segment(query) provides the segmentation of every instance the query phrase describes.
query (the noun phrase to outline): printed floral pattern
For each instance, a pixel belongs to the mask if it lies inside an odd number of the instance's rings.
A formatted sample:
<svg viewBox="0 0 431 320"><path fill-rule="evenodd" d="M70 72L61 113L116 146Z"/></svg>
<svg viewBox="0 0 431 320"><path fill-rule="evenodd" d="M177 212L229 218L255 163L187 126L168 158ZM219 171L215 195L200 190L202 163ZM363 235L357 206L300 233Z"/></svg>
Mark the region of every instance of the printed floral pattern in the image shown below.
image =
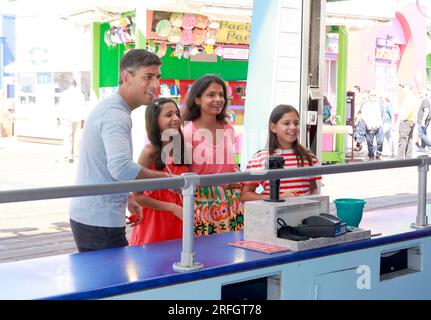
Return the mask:
<svg viewBox="0 0 431 320"><path fill-rule="evenodd" d="M197 189L195 197L195 204L194 227L195 235L200 236L226 232L242 230L244 225L243 206L240 200L240 189L228 189L218 186L206 186Z"/></svg>

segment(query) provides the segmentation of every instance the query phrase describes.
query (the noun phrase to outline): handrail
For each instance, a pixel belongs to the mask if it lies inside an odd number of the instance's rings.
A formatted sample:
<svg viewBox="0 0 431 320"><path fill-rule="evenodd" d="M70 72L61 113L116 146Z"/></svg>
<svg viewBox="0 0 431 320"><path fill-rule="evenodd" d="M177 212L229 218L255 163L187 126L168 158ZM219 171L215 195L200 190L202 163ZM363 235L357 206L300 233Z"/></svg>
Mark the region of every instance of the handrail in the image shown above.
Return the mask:
<svg viewBox="0 0 431 320"><path fill-rule="evenodd" d="M75 197L119 193L137 192L147 190L168 189L175 189L182 188L184 197L183 216L183 239L181 261L173 265L174 270L178 272L186 272L203 268L202 264L195 262L193 226L194 191L196 187L201 186L235 183L246 181L258 181L317 175L322 175L342 173L410 167L417 166L419 170L418 189L418 210L416 221L411 227L418 228L425 228L429 226L426 214L427 175L431 161L431 157L423 156L413 159L357 163L345 165L318 166L298 168L271 170L260 170L243 172L207 175L199 175L190 173L177 177L158 179L150 179L102 184L66 186L60 187L36 188L4 191L0 191L0 204L5 203Z"/></svg>
<svg viewBox="0 0 431 320"><path fill-rule="evenodd" d="M214 185L247 181L257 181L316 175L320 175L376 170L421 166L423 164L431 165L431 158L426 156L419 158L402 160L382 161L377 162L357 163L344 165L317 166L300 168L269 170L260 170L243 172L207 175L195 175L193 179L196 186ZM119 193L135 192L170 188L171 189L184 188L186 184L185 177L175 177L173 178L151 179L137 180L125 182L117 182L101 184L65 186L57 187L20 189L4 191L0 191L0 203L5 203L52 199Z"/></svg>

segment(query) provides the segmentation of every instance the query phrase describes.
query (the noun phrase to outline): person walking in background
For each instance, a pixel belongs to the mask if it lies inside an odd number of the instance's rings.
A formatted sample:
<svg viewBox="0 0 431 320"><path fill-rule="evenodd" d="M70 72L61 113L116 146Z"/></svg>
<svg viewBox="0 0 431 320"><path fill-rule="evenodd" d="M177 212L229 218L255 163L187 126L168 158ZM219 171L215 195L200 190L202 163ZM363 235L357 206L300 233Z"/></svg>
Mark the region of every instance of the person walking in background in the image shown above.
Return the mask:
<svg viewBox="0 0 431 320"><path fill-rule="evenodd" d="M120 62L120 75L118 92L102 100L93 109L87 118L82 135L79 160L76 175L76 185L88 185L110 183L120 181L128 181L137 179L170 177L168 173L149 169L133 162L133 156L131 132L132 125L131 112L141 106L149 104L153 99L159 87L161 61L158 56L144 49L131 49L125 53ZM129 193L116 194L89 196L72 198L69 208L70 223L75 242L79 251L87 251L126 246L128 245L125 229L126 221L126 207ZM137 203L129 202L129 208L133 208L131 212L138 212L143 209Z"/></svg>
<svg viewBox="0 0 431 320"><path fill-rule="evenodd" d="M184 138L180 127L181 125L180 111L177 105L172 99L164 98L158 98L148 105L145 114L146 131L150 142L141 152L138 162L141 166L154 170L179 175L188 172L189 168L185 165L184 144ZM133 225L129 241L129 245L135 246L155 242L182 238L182 195L171 190L155 190L138 193L131 193L129 197L131 203L136 202L144 209L128 218ZM167 148L170 143L173 148ZM129 211L134 210L133 206Z"/></svg>
<svg viewBox="0 0 431 320"><path fill-rule="evenodd" d="M426 151L425 148L431 146L431 139L427 135L427 129L431 120L431 110L430 101L427 92L423 89L420 93L420 98L421 102L418 110L417 117L418 132L417 141L415 144L418 150L418 151L422 152Z"/></svg>
<svg viewBox="0 0 431 320"><path fill-rule="evenodd" d="M398 153L397 157L400 159L411 158L413 153L412 150L414 128L416 123L417 109L417 100L413 92L410 84L402 84L403 90L405 94L404 97L399 114L399 134Z"/></svg>
<svg viewBox="0 0 431 320"><path fill-rule="evenodd" d="M194 82L187 96L184 117L185 121L189 121L184 128L185 141L191 150L187 153L192 154L192 163L189 171L199 174L219 174L240 171L235 163L234 148L234 130L228 119L226 110L228 101L225 82L216 75L205 75ZM243 207L240 201L240 184L228 184L224 185L199 187L196 193L194 222L195 234L199 236L241 230L244 224Z"/></svg>
<svg viewBox="0 0 431 320"><path fill-rule="evenodd" d="M284 168L302 167L318 165L317 157L299 143L298 138L300 131L299 123L300 125L299 114L295 108L289 105L279 105L271 112L269 123L269 140L267 149L257 152L249 162L247 166L247 170L266 170L269 156L275 155L284 157ZM280 184L280 198L313 194L317 194L320 192L318 184L321 180L320 176L305 177L281 179ZM242 201L264 200L268 198L270 194L270 181L254 181L243 183L241 198ZM255 191L259 185L263 186L263 191L260 195Z"/></svg>
<svg viewBox="0 0 431 320"><path fill-rule="evenodd" d="M325 95L323 98L323 115L322 120L324 125L333 125L332 120L332 107L327 97Z"/></svg>
<svg viewBox="0 0 431 320"><path fill-rule="evenodd" d="M68 162L73 163L78 154L79 143L81 130L82 121L84 120L85 99L83 94L77 86L77 81L73 78L69 80L69 88L62 92L60 99L60 121L63 131L63 160Z"/></svg>
<svg viewBox="0 0 431 320"><path fill-rule="evenodd" d="M384 143L383 129L384 109L380 102L377 98L377 94L374 90L370 90L367 100L362 104L358 113L358 117L364 121L366 133L366 137L368 150L368 157L372 160L374 159L379 160L383 150L383 141ZM376 140L376 148L374 148L374 140Z"/></svg>
<svg viewBox="0 0 431 320"><path fill-rule="evenodd" d="M395 145L394 140L392 136L392 131L393 133L395 123L393 106L388 96L382 96L381 101L383 105L384 111L383 130L384 138L386 139L388 148L389 150L388 152L390 156L394 157L396 156L395 151Z"/></svg>

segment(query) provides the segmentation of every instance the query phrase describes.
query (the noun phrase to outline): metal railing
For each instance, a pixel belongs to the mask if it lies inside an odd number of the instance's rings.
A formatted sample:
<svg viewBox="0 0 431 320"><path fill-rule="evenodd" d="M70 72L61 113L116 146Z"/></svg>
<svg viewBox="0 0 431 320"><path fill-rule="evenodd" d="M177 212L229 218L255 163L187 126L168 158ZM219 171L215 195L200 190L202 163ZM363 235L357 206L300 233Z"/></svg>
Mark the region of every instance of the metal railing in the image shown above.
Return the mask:
<svg viewBox="0 0 431 320"><path fill-rule="evenodd" d="M209 175L198 175L191 172L178 177L158 179L150 179L102 184L66 186L62 187L40 188L0 191L0 203L6 203L75 197L118 193L137 192L146 190L173 189L181 188L183 193L183 232L181 260L173 265L173 269L178 272L186 272L201 269L203 265L195 261L193 217L194 211L194 196L196 187L204 186L243 182L279 179L297 177L377 170L411 167L418 166L418 206L416 220L412 225L413 228L424 228L429 227L426 212L427 178L431 157L423 156L413 159L371 162L342 165L320 166L288 169L252 171Z"/></svg>

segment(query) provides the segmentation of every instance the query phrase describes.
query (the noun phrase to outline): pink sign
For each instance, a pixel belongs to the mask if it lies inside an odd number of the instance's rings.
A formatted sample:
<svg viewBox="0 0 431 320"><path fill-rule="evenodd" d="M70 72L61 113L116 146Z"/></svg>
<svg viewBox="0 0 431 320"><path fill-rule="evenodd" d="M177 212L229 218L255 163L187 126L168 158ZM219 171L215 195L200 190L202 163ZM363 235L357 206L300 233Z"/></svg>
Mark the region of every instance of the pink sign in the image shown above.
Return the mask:
<svg viewBox="0 0 431 320"><path fill-rule="evenodd" d="M237 241L228 243L230 245L246 249L248 249L265 253L275 253L290 250L286 247L275 245L260 242L252 241Z"/></svg>

